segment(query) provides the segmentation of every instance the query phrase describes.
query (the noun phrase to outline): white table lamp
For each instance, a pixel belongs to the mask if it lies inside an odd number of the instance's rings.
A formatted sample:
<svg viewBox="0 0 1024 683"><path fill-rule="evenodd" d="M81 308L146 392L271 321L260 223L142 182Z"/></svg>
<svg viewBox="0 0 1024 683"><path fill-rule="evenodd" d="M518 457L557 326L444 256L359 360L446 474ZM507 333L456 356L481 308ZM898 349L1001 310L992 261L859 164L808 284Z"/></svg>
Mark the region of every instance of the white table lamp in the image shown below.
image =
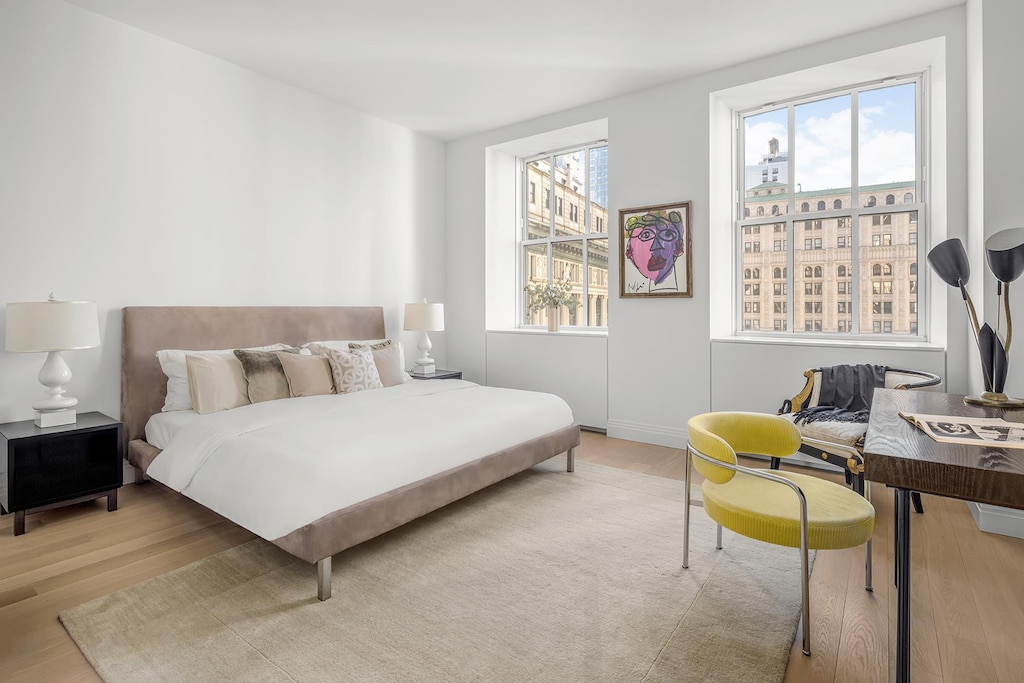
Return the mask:
<svg viewBox="0 0 1024 683"><path fill-rule="evenodd" d="M97 347L100 343L98 319L95 302L60 301L51 293L48 301L40 302L8 303L6 310L6 350L10 352L46 352L47 356L37 378L46 389L46 397L32 405L35 411L35 424L42 428L76 423L77 398L64 396L64 388L72 378L71 370L63 358L61 351Z"/></svg>
<svg viewBox="0 0 1024 683"><path fill-rule="evenodd" d="M444 321L443 304L437 303L427 303L425 298L422 303L409 303L405 305L404 318L404 330L422 332L422 336L418 346L422 356L415 361L415 365L412 371L415 374L426 375L435 373L435 361L428 355L432 346L427 332L444 330Z"/></svg>

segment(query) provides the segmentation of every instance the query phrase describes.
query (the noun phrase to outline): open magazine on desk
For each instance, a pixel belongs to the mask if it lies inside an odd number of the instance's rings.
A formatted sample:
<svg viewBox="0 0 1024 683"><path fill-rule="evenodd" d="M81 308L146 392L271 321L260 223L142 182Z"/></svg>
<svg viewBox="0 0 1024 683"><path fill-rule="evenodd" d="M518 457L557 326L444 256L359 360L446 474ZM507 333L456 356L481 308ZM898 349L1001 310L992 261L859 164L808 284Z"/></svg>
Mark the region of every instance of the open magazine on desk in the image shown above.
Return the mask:
<svg viewBox="0 0 1024 683"><path fill-rule="evenodd" d="M990 445L1024 449L1024 423L1009 422L1001 418L991 418L905 413L901 411L900 416L912 423L923 432L936 441L972 445Z"/></svg>

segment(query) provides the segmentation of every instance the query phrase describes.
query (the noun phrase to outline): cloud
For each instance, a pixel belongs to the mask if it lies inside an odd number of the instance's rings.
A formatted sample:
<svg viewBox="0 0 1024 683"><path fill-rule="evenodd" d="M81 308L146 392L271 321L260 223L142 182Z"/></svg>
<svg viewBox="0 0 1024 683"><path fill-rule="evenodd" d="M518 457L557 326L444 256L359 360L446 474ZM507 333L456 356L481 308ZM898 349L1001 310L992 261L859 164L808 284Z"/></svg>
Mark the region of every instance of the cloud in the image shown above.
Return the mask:
<svg viewBox="0 0 1024 683"><path fill-rule="evenodd" d="M773 137L778 139L780 143L780 149L784 154L788 147L788 137L786 123L762 120L752 124L748 118L745 128L745 145L744 156L746 165L755 165L760 163L762 156L769 152L768 141Z"/></svg>

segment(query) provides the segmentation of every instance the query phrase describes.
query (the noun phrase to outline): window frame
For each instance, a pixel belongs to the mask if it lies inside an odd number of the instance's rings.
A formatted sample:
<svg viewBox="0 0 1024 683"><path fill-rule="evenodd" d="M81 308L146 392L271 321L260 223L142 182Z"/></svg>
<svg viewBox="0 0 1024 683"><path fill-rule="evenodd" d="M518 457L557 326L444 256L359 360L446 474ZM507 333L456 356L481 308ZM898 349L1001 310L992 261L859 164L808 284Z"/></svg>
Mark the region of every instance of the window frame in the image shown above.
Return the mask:
<svg viewBox="0 0 1024 683"><path fill-rule="evenodd" d="M730 227L734 272L744 266L742 249L737 248L737 238L744 227L756 225L783 224L786 237L786 294L787 311L785 331L763 330L759 336L782 336L807 340L839 338L845 341L875 343L881 339L898 342L927 342L929 329L927 279L917 275L908 288L908 296L915 296L916 320L911 322L910 333L896 335L861 329L861 317L864 306L871 307L870 297L865 303L856 283L861 282L861 268L869 261L861 255L860 231L869 227L860 223L867 215L880 222L898 206L898 213L916 213L916 227L912 240L908 232L908 246L917 246L916 272L928 272L920 265L927 255L929 191L930 163L927 142L930 138L930 94L928 90L928 72L924 71L848 85L741 110L734 110L732 196L736 199ZM893 190L861 189L858 164L861 151L859 147L859 126L851 125L851 169L848 206L838 209L816 210L817 203L811 202L808 211L804 211L805 199L796 195L794 146L795 110L798 105L850 95L852 121L858 121L860 93L901 85L915 83L915 181L909 189ZM828 219L849 220L850 226L845 241L850 252L847 279L853 284L845 295L849 312L848 331L835 333L811 333L794 329L797 289L789 285L795 281L794 254L797 242L787 237L803 234L797 227L809 227L811 221ZM751 216L757 211L745 206L745 118L778 110L787 109L788 157L789 170L786 195L777 197L783 202L784 211L778 216ZM743 329L741 322L743 298L742 280L732 276L733 303L733 336L750 336L752 331ZM886 205L885 197L894 193L894 202ZM914 200L905 204L908 194Z"/></svg>
<svg viewBox="0 0 1024 683"><path fill-rule="evenodd" d="M592 150L609 147L606 138L589 142L518 158L517 188L529 187L529 167L534 162L547 159L550 168L554 168L556 157L583 151L586 180L582 205L576 211L576 221L571 221L568 216L575 204L570 204L570 210L559 213L556 209L562 209L562 197L556 196L555 209L550 206L550 198L555 191L554 174L549 175L548 182L544 184L545 205L548 215L548 233L546 237L530 238L528 233L529 193L520 190L518 199L519 215L516 245L516 285L517 301L516 326L522 329L544 329L543 325L530 323L525 316L529 297L523 290L530 281L526 276L525 254L529 246L546 245L547 264L546 268L548 284L552 283L555 256L553 244L579 242L583 248L580 262L582 289L578 294L582 311L582 320L573 325L562 321L558 327L569 330L607 332L607 316L595 309L595 324L591 325L589 299L591 285L589 268L590 254L589 242L605 239L610 253L612 236L608 231L615 222L607 219L600 222L603 232L595 230L591 206L591 156ZM579 234L557 235L555 226L558 218L582 227ZM610 256L604 305L607 305L614 293L611 284L611 261ZM595 300L595 306L601 305Z"/></svg>

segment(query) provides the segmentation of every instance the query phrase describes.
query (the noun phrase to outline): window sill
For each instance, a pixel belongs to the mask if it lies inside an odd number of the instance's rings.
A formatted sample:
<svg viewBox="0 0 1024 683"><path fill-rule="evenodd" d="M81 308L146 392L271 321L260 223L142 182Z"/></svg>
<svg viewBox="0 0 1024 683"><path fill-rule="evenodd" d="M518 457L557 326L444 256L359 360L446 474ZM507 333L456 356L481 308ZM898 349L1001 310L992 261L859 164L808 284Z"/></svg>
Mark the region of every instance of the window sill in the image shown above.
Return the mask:
<svg viewBox="0 0 1024 683"><path fill-rule="evenodd" d="M944 352L944 347L931 342L916 340L901 341L870 339L851 340L847 339L830 338L816 339L804 337L764 336L751 336L736 335L712 337L712 343L759 344L816 347L845 348L868 348L899 349Z"/></svg>
<svg viewBox="0 0 1024 683"><path fill-rule="evenodd" d="M578 328L570 328L562 327L556 332L549 332L546 328L536 327L528 327L524 328L496 329L488 329L486 333L503 334L542 335L585 337L594 338L594 337L603 338L607 338L608 334L607 328L593 330L589 330Z"/></svg>

